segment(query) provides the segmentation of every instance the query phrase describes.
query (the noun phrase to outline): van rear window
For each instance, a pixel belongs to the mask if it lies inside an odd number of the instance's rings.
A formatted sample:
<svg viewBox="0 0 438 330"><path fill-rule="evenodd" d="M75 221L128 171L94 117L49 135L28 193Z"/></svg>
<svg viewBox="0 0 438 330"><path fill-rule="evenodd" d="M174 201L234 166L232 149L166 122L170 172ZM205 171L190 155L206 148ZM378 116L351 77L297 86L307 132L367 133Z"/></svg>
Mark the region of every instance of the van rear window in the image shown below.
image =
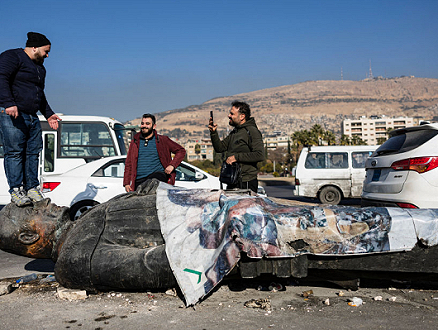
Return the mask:
<svg viewBox="0 0 438 330"><path fill-rule="evenodd" d="M305 168L310 169L321 169L348 168L348 153L338 152L309 152L306 158L305 164Z"/></svg>
<svg viewBox="0 0 438 330"><path fill-rule="evenodd" d="M420 146L434 137L438 134L438 130L426 130L422 129L424 130L406 131L391 137L378 148L372 156L376 156L386 154L394 154L406 152L410 150L414 149Z"/></svg>

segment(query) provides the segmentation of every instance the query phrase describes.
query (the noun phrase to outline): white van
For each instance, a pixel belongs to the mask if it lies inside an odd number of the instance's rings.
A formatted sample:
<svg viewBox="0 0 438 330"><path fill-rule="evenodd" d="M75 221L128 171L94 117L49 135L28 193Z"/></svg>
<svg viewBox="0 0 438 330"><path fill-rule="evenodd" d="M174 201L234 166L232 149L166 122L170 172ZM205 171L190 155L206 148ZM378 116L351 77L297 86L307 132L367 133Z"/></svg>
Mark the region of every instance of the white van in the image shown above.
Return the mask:
<svg viewBox="0 0 438 330"><path fill-rule="evenodd" d="M297 163L295 175L295 195L314 198L318 198L321 203L336 205L344 198L357 198L361 196L364 178L365 178L365 160L373 153L377 146L313 146L303 148Z"/></svg>
<svg viewBox="0 0 438 330"><path fill-rule="evenodd" d="M40 155L39 173L40 181L43 176L49 174L61 174L82 164L104 157L126 155L127 152L124 138L126 134L126 128L118 121L108 117L67 115L57 114L62 119L57 130L51 129L47 121L43 116L38 116L41 122L43 143L43 149ZM10 201L9 186L5 175L3 163L4 157L3 146L0 138L0 205L7 205Z"/></svg>

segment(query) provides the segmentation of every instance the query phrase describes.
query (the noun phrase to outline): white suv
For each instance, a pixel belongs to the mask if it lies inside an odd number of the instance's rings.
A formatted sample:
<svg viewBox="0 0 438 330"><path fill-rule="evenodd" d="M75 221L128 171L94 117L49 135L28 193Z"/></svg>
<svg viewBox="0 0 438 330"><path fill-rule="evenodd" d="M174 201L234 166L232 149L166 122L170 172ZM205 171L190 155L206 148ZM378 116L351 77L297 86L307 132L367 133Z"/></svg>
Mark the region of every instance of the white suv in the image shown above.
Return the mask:
<svg viewBox="0 0 438 330"><path fill-rule="evenodd" d="M389 139L378 148L366 161L366 176L364 182L362 196L362 206L374 206L412 208L438 208L438 123L433 123L391 131Z"/></svg>

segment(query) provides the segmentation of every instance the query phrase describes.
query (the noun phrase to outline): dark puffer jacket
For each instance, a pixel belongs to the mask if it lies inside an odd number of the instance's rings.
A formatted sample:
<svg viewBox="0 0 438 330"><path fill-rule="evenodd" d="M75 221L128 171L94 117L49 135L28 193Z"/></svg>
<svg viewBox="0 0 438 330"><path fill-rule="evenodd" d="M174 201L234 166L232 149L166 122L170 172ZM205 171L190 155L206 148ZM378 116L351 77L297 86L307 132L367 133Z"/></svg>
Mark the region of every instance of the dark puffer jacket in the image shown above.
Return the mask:
<svg viewBox="0 0 438 330"><path fill-rule="evenodd" d="M13 106L17 106L19 112L35 115L39 111L43 114L46 119L54 114L49 105L46 99L44 92L46 71L43 65L38 65L32 61L22 48L4 51L0 56L0 107L8 108Z"/></svg>

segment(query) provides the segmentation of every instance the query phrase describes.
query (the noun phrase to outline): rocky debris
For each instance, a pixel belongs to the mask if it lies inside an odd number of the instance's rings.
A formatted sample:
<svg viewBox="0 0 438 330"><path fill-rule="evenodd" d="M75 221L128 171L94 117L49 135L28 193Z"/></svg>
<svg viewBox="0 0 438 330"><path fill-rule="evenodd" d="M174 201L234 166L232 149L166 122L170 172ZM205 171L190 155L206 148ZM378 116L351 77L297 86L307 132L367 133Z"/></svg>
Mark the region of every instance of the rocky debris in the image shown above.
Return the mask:
<svg viewBox="0 0 438 330"><path fill-rule="evenodd" d="M176 297L177 295L176 289L174 288L170 289L169 289L164 293L167 295Z"/></svg>
<svg viewBox="0 0 438 330"><path fill-rule="evenodd" d="M5 282L7 283L0 283L0 297L1 295L10 294L8 293L12 292L12 287L13 283L9 282Z"/></svg>
<svg viewBox="0 0 438 330"><path fill-rule="evenodd" d="M252 299L244 303L244 306L248 308L258 308L268 311L272 310L271 309L271 300L267 298L263 299Z"/></svg>
<svg viewBox="0 0 438 330"><path fill-rule="evenodd" d="M58 287L57 292L58 297L61 299L65 299L71 301L80 300L84 300L87 298L87 294L85 290L69 289L62 287Z"/></svg>
<svg viewBox="0 0 438 330"><path fill-rule="evenodd" d="M311 296L313 296L314 292L313 294L313 290L306 290L308 291L303 291L301 294L302 297L307 298Z"/></svg>

